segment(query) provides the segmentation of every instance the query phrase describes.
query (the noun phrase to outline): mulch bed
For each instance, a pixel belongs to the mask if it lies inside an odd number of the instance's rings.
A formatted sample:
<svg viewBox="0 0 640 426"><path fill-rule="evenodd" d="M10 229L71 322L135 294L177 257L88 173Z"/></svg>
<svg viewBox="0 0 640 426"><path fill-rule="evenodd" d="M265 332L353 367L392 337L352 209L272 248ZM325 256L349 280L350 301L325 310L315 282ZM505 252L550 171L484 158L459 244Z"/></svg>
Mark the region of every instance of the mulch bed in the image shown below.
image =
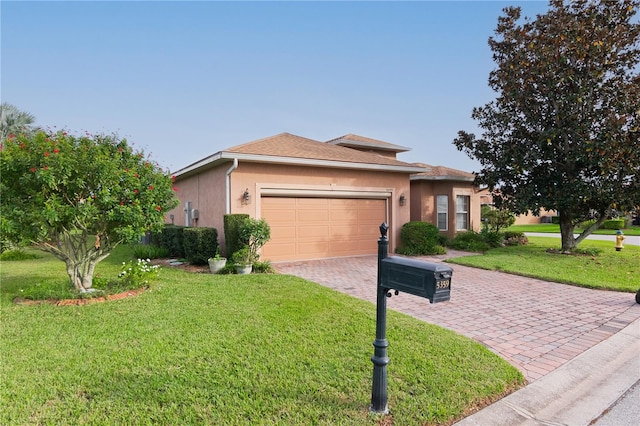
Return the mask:
<svg viewBox="0 0 640 426"><path fill-rule="evenodd" d="M147 290L147 288L140 288L142 289L130 290L121 293L91 298L82 299L44 300L35 300L25 299L18 297L13 300L14 304L33 305L50 304L58 306L78 306L122 299L135 296Z"/></svg>

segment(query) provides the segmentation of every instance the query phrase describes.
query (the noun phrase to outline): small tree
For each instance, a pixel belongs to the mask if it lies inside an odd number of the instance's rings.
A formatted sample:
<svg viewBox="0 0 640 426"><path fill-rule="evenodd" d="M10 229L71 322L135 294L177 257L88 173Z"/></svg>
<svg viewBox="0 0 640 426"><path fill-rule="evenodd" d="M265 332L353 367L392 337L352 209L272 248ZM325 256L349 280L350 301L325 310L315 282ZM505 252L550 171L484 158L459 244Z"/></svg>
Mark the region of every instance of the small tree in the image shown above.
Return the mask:
<svg viewBox="0 0 640 426"><path fill-rule="evenodd" d="M490 208L487 210L483 211L483 217L482 217L486 224L489 231L495 232L499 232L500 229L507 228L515 223L515 215L511 212L505 209L500 209Z"/></svg>
<svg viewBox="0 0 640 426"><path fill-rule="evenodd" d="M157 231L161 229L165 212L177 205L170 176L145 158L143 152L134 152L125 140L113 135L93 135L73 136L61 131L54 133L39 131L32 135L10 136L4 143L0 156L0 192L2 199L0 206L2 238L30 243L64 261L72 285L81 292L91 288L95 265L108 256L118 244L136 240L148 230Z"/></svg>
<svg viewBox="0 0 640 426"><path fill-rule="evenodd" d="M270 237L270 227L264 219L259 219L247 218L240 227L239 234L241 243L249 247L249 259L252 263L260 258L258 253L261 247L269 241Z"/></svg>

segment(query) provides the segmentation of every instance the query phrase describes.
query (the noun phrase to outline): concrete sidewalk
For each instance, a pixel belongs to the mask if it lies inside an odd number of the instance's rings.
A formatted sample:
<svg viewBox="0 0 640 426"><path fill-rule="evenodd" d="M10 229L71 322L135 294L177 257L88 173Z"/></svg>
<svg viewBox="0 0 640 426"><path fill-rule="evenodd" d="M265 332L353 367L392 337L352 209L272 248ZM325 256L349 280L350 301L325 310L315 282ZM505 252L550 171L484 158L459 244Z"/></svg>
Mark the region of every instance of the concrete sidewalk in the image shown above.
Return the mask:
<svg viewBox="0 0 640 426"><path fill-rule="evenodd" d="M460 426L566 425L577 426L592 424L636 383L640 380L640 318L622 330L529 385L470 416L457 423ZM618 426L640 424L640 418L633 419L629 418Z"/></svg>

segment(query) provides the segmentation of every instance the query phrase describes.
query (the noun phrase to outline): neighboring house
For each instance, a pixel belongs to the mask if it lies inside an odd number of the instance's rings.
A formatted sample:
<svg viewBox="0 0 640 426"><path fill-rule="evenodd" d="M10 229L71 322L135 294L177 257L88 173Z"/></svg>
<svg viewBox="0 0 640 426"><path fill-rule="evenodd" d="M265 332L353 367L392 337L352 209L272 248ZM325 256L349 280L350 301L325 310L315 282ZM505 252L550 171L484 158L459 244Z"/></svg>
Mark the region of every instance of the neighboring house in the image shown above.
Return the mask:
<svg viewBox="0 0 640 426"><path fill-rule="evenodd" d="M390 254L398 245L401 226L410 220L410 175L428 170L424 167L396 160L396 153L409 150L400 146L355 135L347 135L324 143L287 133L236 146L213 154L175 172L177 193L181 205L166 214L173 224L214 227L218 229L220 243L224 247L223 215L230 213L245 213L257 218L264 218L271 226L271 240L262 248L262 260L283 261L371 254L376 254L380 223L386 222L389 226Z"/></svg>
<svg viewBox="0 0 640 426"><path fill-rule="evenodd" d="M552 216L557 216L556 212L552 210L541 209L541 210L538 216L535 216L529 212L526 214L516 215L514 225L538 224L543 223L552 223ZM485 187L480 193L480 201L481 205L486 205L493 206L493 196L490 191Z"/></svg>
<svg viewBox="0 0 640 426"><path fill-rule="evenodd" d="M482 190L473 185L475 174L440 166L432 166L421 163L414 163L415 166L427 168L428 171L414 174L410 177L411 185L411 202L410 217L412 221L422 221L435 224L443 234L450 238L454 237L456 233L470 230L479 231L481 227L481 198Z"/></svg>

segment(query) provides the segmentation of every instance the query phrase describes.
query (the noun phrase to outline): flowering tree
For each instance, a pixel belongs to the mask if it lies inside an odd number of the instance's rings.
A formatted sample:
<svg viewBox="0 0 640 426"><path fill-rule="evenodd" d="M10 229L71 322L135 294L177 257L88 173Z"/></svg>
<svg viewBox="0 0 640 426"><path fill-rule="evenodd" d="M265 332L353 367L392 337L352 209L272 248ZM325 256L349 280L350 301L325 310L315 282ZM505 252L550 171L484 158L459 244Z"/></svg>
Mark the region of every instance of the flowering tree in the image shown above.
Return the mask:
<svg viewBox="0 0 640 426"><path fill-rule="evenodd" d="M91 288L95 265L108 256L119 243L137 240L146 230L155 230L162 226L165 212L177 205L170 176L146 158L143 152L134 152L125 140L113 135L89 135L74 136L62 131L51 133L39 131L29 135L10 135L3 144L0 153L0 193L2 200L0 207L2 238L17 242L28 242L64 261L72 285L81 292Z"/></svg>
<svg viewBox="0 0 640 426"><path fill-rule="evenodd" d="M603 222L611 208L627 212L640 205L640 24L636 15L640 4L639 0L576 0L572 1L550 0L549 11L533 20L521 20L521 8L506 8L489 43L497 68L490 73L489 86L498 94L495 100L473 110L472 116L484 131L482 137L462 131L454 142L457 148L480 161L482 168L477 177L477 183L486 185L495 192L494 201L498 207L505 207L516 213L538 212L542 209L558 211L563 251L571 251ZM591 218L597 219L593 225L574 238L574 229L577 224Z"/></svg>

